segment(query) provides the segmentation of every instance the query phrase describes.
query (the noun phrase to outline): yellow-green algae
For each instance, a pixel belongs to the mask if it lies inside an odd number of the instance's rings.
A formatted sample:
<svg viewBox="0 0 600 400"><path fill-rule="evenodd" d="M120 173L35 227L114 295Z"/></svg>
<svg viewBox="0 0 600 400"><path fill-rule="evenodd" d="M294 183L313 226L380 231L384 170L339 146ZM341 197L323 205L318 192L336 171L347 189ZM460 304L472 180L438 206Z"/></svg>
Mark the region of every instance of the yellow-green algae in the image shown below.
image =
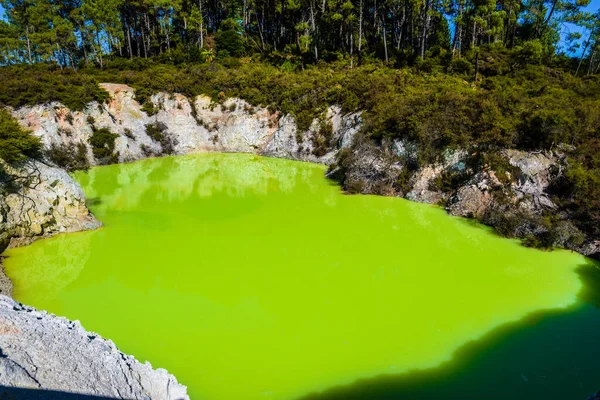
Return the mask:
<svg viewBox="0 0 600 400"><path fill-rule="evenodd" d="M15 297L20 301L82 322L84 326L114 340L123 351L170 371L188 388L192 399L291 399L363 378L434 367L450 359L455 349L503 324L539 310L563 308L574 303L581 285L575 269L584 262L583 257L564 251L544 252L526 248L458 218L450 218L441 209L400 199L371 196L349 196L324 178L324 166L238 154L206 154L146 160L130 164L99 167L78 176L95 214L106 226L101 230L60 236L10 251L5 268L15 284Z"/></svg>

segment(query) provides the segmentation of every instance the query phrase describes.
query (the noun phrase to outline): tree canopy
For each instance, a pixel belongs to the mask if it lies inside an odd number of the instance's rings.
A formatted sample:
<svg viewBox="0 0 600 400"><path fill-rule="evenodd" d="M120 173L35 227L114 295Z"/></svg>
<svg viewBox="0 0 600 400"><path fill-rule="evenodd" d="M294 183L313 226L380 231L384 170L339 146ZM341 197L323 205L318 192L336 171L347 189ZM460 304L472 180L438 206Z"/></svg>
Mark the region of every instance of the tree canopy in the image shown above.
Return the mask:
<svg viewBox="0 0 600 400"><path fill-rule="evenodd" d="M594 74L600 71L600 14L583 11L589 0L283 0L0 0L6 11L6 21L0 21L0 64L10 64L52 61L63 67L76 67L83 63L94 63L103 67L107 57L113 56L146 58L176 51L195 55L197 60L210 61L216 56L208 48L221 52L220 57L257 53L266 55L275 53L299 58L304 64L346 56L374 57L404 63L432 57L458 58L484 44L510 48L523 48L535 51L539 60L551 58L556 54L560 24L567 22L579 25L583 31L568 38L574 46L580 45L581 58L577 61L578 73Z"/></svg>

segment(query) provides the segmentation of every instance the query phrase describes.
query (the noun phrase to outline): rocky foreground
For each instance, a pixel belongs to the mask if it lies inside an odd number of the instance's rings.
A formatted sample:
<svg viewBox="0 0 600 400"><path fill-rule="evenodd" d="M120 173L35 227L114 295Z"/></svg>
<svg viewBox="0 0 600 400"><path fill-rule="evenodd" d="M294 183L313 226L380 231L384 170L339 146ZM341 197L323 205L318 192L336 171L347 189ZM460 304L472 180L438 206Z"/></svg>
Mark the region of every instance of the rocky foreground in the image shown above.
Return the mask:
<svg viewBox="0 0 600 400"><path fill-rule="evenodd" d="M71 321L19 304L8 297L0 295L0 348L2 352L0 359L0 398L34 399L37 393L47 393L53 391L64 393L83 394L114 399L139 399L178 400L189 399L186 393L186 387L178 383L176 378L163 369L154 370L149 363L142 364L133 357L120 352L114 343L84 329L78 321ZM39 398L52 398L41 394ZM11 390L19 387L19 391Z"/></svg>

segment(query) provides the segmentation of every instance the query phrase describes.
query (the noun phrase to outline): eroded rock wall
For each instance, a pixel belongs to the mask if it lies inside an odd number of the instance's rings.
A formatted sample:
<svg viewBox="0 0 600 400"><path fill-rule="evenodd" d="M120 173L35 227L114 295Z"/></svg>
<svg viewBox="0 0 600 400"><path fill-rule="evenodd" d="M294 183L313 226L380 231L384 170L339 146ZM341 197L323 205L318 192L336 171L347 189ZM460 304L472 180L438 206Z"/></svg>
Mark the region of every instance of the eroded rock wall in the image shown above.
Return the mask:
<svg viewBox="0 0 600 400"><path fill-rule="evenodd" d="M204 95L189 99L182 95L161 93L152 96L150 100L155 111L154 115L148 115L136 100L134 89L125 85L111 84L100 84L110 95L110 101L104 104L90 103L84 111L72 111L58 103L15 109L13 114L25 128L29 129L40 138L45 146L83 143L87 149L87 156L92 166L103 162L94 156L90 140L94 129L106 128L119 136L115 139L115 153L121 163L167 153L165 146L147 134L147 125L157 125L163 128L174 154L185 154L204 151L244 152L322 163L332 163L337 148L350 146L360 126L360 114L342 115L340 107L332 106L326 111L323 120L315 120L308 131L299 133L293 117L270 112L264 108L252 106L241 99L232 98L216 104ZM331 128L331 132L322 132L322 125Z"/></svg>
<svg viewBox="0 0 600 400"><path fill-rule="evenodd" d="M52 235L58 233L95 229L101 225L87 209L85 196L81 188L65 170L38 162L33 161L18 169L11 168L10 173L12 180L11 184L1 188L3 194L0 198L0 241L6 245L9 239L23 240Z"/></svg>

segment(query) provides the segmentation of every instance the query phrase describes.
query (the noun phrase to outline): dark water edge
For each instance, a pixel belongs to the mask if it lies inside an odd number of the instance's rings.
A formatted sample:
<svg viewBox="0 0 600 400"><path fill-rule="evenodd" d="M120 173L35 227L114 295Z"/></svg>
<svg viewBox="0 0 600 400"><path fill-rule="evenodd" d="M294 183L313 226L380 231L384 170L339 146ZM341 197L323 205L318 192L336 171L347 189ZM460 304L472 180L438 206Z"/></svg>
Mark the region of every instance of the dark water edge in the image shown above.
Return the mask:
<svg viewBox="0 0 600 400"><path fill-rule="evenodd" d="M0 386L0 400L117 400L117 398L113 397L98 396L51 390L19 388L3 386ZM124 399L127 400L136 400L134 399Z"/></svg>
<svg viewBox="0 0 600 400"><path fill-rule="evenodd" d="M517 322L505 324L479 339L466 344L453 355L452 360L434 369L416 371L401 375L387 375L357 381L353 384L305 396L300 400L376 400L393 399L426 400L454 399L459 400L540 400L584 400L600 389L600 263L590 260L578 270L583 286L578 303L568 309L536 312Z"/></svg>

